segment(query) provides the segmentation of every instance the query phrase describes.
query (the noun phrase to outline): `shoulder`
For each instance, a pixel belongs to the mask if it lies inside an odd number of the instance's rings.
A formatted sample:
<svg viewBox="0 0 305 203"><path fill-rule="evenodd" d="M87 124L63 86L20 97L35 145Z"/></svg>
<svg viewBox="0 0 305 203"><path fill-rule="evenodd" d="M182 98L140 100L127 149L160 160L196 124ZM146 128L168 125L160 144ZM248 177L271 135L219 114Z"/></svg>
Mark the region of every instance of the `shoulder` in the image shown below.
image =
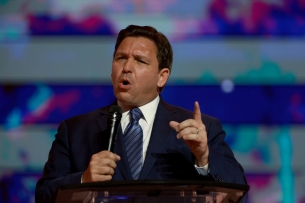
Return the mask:
<svg viewBox="0 0 305 203"><path fill-rule="evenodd" d="M110 106L106 106L101 108L93 110L93 111L78 115L72 117L64 120L63 122L67 124L65 125L83 125L88 123L92 123L92 122L97 120L99 118L105 116L107 116L107 113Z"/></svg>

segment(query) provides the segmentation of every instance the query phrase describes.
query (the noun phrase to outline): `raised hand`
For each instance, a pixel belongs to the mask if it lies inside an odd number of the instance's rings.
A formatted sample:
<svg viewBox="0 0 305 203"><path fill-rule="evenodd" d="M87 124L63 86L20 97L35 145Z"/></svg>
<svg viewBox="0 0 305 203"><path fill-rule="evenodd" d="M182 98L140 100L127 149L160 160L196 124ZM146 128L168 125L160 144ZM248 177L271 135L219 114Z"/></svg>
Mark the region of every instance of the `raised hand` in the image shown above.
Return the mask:
<svg viewBox="0 0 305 203"><path fill-rule="evenodd" d="M198 167L199 166L204 166L208 163L208 159L209 151L207 143L207 137L206 128L201 119L201 113L199 105L200 104L196 101L194 105L194 112L193 119L189 119L179 123L175 121L171 121L169 124L172 128L176 130L178 139L183 139L188 146L191 150L194 155L195 155Z"/></svg>

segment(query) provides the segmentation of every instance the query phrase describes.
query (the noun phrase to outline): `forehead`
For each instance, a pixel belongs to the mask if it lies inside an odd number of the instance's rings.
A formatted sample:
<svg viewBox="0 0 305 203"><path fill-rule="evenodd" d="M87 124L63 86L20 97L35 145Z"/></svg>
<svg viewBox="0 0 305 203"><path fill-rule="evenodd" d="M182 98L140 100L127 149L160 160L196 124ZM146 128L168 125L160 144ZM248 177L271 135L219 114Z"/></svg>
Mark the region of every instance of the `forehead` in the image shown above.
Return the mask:
<svg viewBox="0 0 305 203"><path fill-rule="evenodd" d="M146 52L157 53L157 48L155 44L151 39L143 37L127 37L123 39L118 48L117 51L122 52L128 52L137 51Z"/></svg>

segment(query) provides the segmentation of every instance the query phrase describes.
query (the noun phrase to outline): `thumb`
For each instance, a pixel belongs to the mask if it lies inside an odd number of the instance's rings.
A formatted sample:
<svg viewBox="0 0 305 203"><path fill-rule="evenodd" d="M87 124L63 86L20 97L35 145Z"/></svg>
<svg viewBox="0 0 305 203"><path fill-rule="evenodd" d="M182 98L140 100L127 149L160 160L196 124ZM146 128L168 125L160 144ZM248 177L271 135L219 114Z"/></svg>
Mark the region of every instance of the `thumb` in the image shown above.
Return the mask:
<svg viewBox="0 0 305 203"><path fill-rule="evenodd" d="M196 101L194 105L194 110L193 114L194 116L194 120L201 121L201 113L199 103Z"/></svg>
<svg viewBox="0 0 305 203"><path fill-rule="evenodd" d="M179 123L175 121L171 121L169 124L171 128L172 127L177 133L178 131L178 127Z"/></svg>

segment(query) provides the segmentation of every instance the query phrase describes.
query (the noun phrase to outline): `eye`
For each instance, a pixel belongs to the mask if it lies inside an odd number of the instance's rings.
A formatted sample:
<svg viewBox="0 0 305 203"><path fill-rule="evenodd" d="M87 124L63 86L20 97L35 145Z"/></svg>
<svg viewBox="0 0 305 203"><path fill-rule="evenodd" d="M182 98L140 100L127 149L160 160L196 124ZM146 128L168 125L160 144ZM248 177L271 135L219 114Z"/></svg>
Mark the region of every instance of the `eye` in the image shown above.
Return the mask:
<svg viewBox="0 0 305 203"><path fill-rule="evenodd" d="M124 56L118 56L117 55L116 60L121 60L127 58Z"/></svg>
<svg viewBox="0 0 305 203"><path fill-rule="evenodd" d="M137 59L138 62L145 64L148 64L146 62L140 59Z"/></svg>

